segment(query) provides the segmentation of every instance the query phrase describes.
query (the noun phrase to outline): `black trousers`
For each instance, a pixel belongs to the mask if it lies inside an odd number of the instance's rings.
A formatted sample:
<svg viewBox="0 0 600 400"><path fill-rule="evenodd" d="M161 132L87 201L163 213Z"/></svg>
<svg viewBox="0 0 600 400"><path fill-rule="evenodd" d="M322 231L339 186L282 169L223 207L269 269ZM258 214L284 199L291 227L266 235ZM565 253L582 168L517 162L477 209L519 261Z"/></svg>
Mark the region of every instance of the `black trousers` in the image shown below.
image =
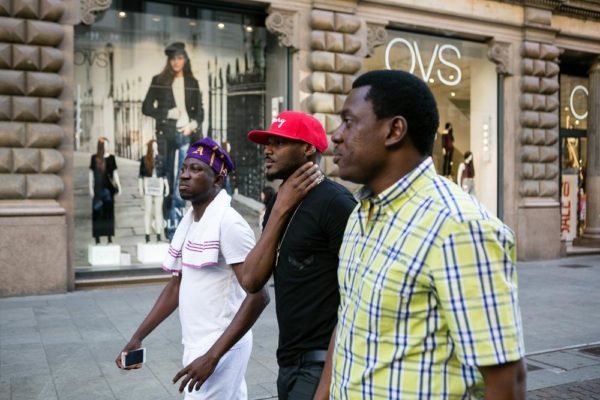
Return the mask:
<svg viewBox="0 0 600 400"><path fill-rule="evenodd" d="M312 362L310 363L300 363L297 365L288 366L279 368L279 373L277 381L278 400L312 400L318 386L324 366L323 362Z"/></svg>

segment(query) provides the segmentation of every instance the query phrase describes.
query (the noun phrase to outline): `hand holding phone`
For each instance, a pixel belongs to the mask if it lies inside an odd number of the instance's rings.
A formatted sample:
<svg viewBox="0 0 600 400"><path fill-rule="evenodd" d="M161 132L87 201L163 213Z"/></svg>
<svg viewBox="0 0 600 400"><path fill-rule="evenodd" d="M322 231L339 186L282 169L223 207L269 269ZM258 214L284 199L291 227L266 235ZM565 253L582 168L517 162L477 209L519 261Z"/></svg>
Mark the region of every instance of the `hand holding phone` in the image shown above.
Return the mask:
<svg viewBox="0 0 600 400"><path fill-rule="evenodd" d="M146 348L139 348L139 349L123 352L121 354L121 364L123 368L141 368L142 364L146 362Z"/></svg>

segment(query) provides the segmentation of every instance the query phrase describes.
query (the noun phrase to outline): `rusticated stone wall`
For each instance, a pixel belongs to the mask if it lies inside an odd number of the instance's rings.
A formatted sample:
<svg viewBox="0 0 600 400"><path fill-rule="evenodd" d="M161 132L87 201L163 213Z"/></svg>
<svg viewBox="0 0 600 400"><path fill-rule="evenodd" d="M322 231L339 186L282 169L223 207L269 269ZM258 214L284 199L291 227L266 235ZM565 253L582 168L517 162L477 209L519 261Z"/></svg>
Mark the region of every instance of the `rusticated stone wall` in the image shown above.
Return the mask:
<svg viewBox="0 0 600 400"><path fill-rule="evenodd" d="M339 125L340 121L339 114L357 73L362 68L362 56L357 55L366 40L357 34L361 26L361 19L351 14L313 9L311 13L310 59L309 64L312 72L308 79L308 87L312 92L308 98L306 104L308 111L321 121L329 135ZM331 143L324 158L324 172L330 176L334 176L338 173L330 155L333 147Z"/></svg>
<svg viewBox="0 0 600 400"><path fill-rule="evenodd" d="M59 21L65 9L64 2L55 0L14 0L0 2L0 200L55 199L64 191L63 180L56 174L64 167L64 157L57 149L64 136L64 131L58 123L62 114L62 102L58 99L65 84L60 74L64 59L63 53L57 48L63 39L64 30Z"/></svg>
<svg viewBox="0 0 600 400"><path fill-rule="evenodd" d="M559 87L558 75L559 71L558 61L559 49L555 45L525 41L522 48L522 77L521 86L522 92L520 100L521 112L521 179L520 194L525 197L550 198L557 198L558 193L559 149L558 143L559 133L559 99L558 95Z"/></svg>

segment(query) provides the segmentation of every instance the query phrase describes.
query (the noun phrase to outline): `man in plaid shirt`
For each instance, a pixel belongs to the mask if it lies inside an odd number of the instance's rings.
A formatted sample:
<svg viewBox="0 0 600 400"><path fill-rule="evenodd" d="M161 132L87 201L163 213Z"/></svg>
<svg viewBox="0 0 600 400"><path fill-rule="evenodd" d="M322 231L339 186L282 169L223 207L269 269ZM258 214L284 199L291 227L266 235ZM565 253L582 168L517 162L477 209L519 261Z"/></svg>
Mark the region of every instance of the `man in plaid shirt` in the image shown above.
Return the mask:
<svg viewBox="0 0 600 400"><path fill-rule="evenodd" d="M436 103L427 85L409 73L398 71L372 71L358 78L344 104L341 126L333 133L334 159L342 178L365 185L359 193L360 204L350 216L341 247L338 274L341 300L336 331L330 345L329 355L317 397L336 399L525 399L524 351L515 266L515 239L512 231L457 185L436 174L431 155L439 120Z"/></svg>

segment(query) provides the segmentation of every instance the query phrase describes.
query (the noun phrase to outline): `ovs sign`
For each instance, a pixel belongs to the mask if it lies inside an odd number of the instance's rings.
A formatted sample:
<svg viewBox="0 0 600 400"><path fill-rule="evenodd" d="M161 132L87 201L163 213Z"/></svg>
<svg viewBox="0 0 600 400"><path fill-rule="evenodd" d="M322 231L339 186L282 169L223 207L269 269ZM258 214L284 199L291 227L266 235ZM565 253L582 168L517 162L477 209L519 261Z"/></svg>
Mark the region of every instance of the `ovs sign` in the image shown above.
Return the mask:
<svg viewBox="0 0 600 400"><path fill-rule="evenodd" d="M418 43L415 41L410 42L403 38L395 38L388 43L385 52L385 63L387 69L392 69L390 61L390 55L394 48L399 46L403 46L407 48L410 54L410 67L408 71L413 74L418 63L421 74L421 78L426 82L430 80L434 66L438 62L455 71L455 74L451 74L447 77L443 76L442 71L437 67L436 74L439 80L444 84L448 86L454 86L460 83L462 76L462 72L459 66L449 60L452 56L460 60L461 54L459 50L456 46L449 44L442 44L436 43L427 67L425 68Z"/></svg>

